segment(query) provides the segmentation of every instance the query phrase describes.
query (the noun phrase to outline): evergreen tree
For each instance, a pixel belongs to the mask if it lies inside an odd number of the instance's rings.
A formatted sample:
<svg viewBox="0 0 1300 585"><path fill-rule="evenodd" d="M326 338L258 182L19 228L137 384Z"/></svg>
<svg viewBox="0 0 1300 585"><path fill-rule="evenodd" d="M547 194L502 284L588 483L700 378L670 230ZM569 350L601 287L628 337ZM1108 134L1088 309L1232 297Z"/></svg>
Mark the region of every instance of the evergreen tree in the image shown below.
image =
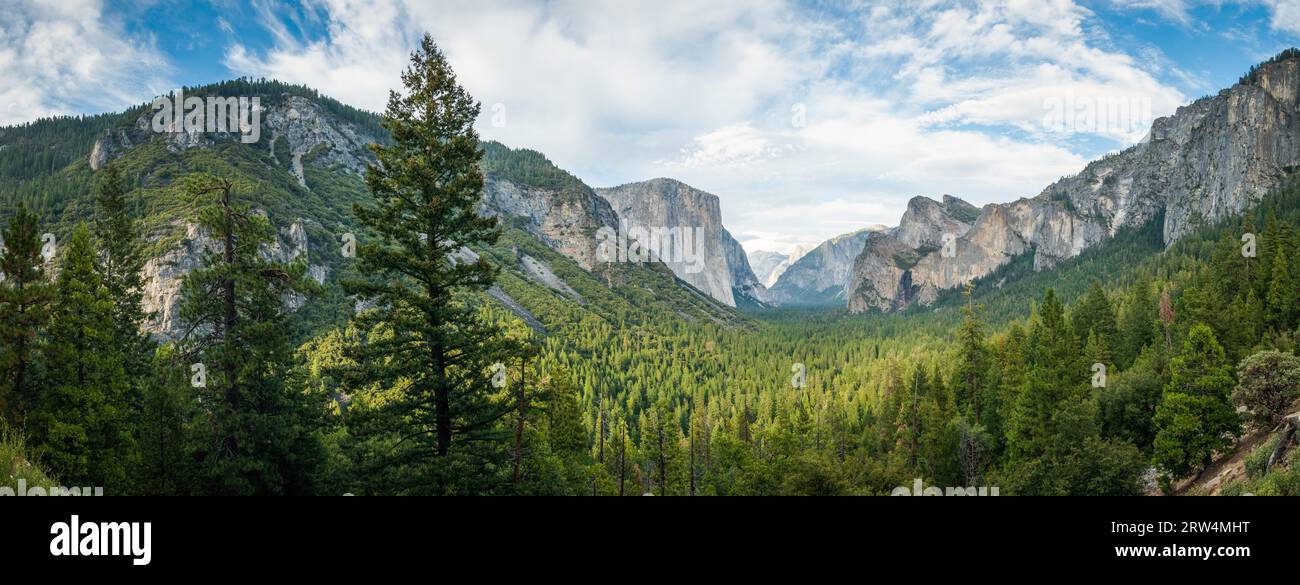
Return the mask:
<svg viewBox="0 0 1300 585"><path fill-rule="evenodd" d="M1164 398L1154 417L1157 434L1154 440L1153 461L1167 473L1167 480L1183 476L1197 467L1209 465L1215 453L1229 446L1240 430L1239 420L1229 401L1229 393L1233 386L1231 368L1222 349L1209 326L1197 323L1189 332L1181 353L1170 362L1170 380L1165 390Z"/></svg>
<svg viewBox="0 0 1300 585"><path fill-rule="evenodd" d="M382 123L392 136L392 145L372 145L379 164L368 169L366 181L375 202L353 208L360 222L372 231L375 238L358 247L359 269L366 280L345 282L347 292L374 302L377 308L359 315L356 322L365 332L383 328L383 337L372 336L357 356L366 381L401 386L401 396L382 405L388 420L401 428L371 428L372 433L399 433L403 439L392 455L394 464L422 466L410 475L416 483L446 494L487 490L490 486L469 484L491 477L486 471L503 456L499 422L513 407L491 383L490 366L508 353L497 326L480 316L476 292L488 288L497 272L486 260L461 252L467 247L494 243L500 235L495 220L477 214L484 181L479 165L482 154L473 126L480 107L459 85L444 55L426 34L402 77L406 94L392 93Z"/></svg>
<svg viewBox="0 0 1300 585"><path fill-rule="evenodd" d="M968 284L964 292L967 299L966 306L962 308L964 319L957 332L959 348L956 373L953 385L959 408L970 416L976 426L982 425L982 413L989 398L987 394L988 382L991 365L985 343L984 326L973 300L973 286Z"/></svg>
<svg viewBox="0 0 1300 585"><path fill-rule="evenodd" d="M195 438L196 488L206 494L310 494L322 451L314 428L319 424L320 406L307 395L291 390L286 384L293 354L283 297L310 290L303 263L286 266L269 261L259 253L259 247L274 240L270 222L234 198L234 183L204 175L191 175L184 180L185 195L197 207L197 222L217 241L217 248L204 254L203 266L189 273L182 284L179 317L188 329L181 343L185 351L181 365L205 380L196 384L201 408L195 426L204 430Z"/></svg>
<svg viewBox="0 0 1300 585"><path fill-rule="evenodd" d="M675 415L674 410L666 400L659 400L648 412L641 426L640 446L645 461L650 471L649 482L657 495L685 495L689 487L686 456L682 444L683 440L681 428Z"/></svg>
<svg viewBox="0 0 1300 585"><path fill-rule="evenodd" d="M1129 288L1129 295L1121 316L1121 322L1118 327L1120 336L1115 339L1115 362L1121 368L1128 368L1135 360L1143 348L1152 341L1154 332L1150 325L1158 319L1157 302L1153 294L1151 285L1148 280L1141 278Z"/></svg>
<svg viewBox="0 0 1300 585"><path fill-rule="evenodd" d="M141 273L144 263L144 256L139 234L127 208L126 195L127 187L116 162L107 165L103 170L96 197L99 212L94 227L94 232L101 252L100 267L104 283L110 292L115 304L115 319L122 331L121 336L123 341L130 343L133 350L146 341L139 333L139 328L145 317L142 305L143 295Z"/></svg>
<svg viewBox="0 0 1300 585"><path fill-rule="evenodd" d="M1292 278L1289 258L1285 247L1278 247L1273 255L1273 264L1266 301L1268 320L1269 325L1278 331L1287 331L1294 322L1295 308L1295 284Z"/></svg>
<svg viewBox="0 0 1300 585"><path fill-rule="evenodd" d="M1117 338L1117 331L1116 318L1110 301L1099 282L1094 281L1086 294L1073 308L1071 322L1074 332L1082 339L1086 339L1092 332L1096 332L1101 338L1109 341Z"/></svg>
<svg viewBox="0 0 1300 585"><path fill-rule="evenodd" d="M1113 358L1107 338L1094 329L1089 332L1087 340L1084 347L1084 359L1089 364L1101 364L1105 366L1109 369L1113 367Z"/></svg>
<svg viewBox="0 0 1300 585"><path fill-rule="evenodd" d="M135 452L130 423L132 419L127 392L129 384L123 368L124 354L117 343L113 298L98 273L89 228L79 224L64 248L55 285L46 348L47 373L44 388L28 424L37 451L60 479L75 485L100 485L116 494L125 491L129 466Z"/></svg>
<svg viewBox="0 0 1300 585"><path fill-rule="evenodd" d="M45 277L41 237L38 230L36 217L20 204L3 235L3 252L0 259L0 321L0 410L14 427L21 428L19 423L35 398L36 365L34 359L38 335L46 322L49 287Z"/></svg>

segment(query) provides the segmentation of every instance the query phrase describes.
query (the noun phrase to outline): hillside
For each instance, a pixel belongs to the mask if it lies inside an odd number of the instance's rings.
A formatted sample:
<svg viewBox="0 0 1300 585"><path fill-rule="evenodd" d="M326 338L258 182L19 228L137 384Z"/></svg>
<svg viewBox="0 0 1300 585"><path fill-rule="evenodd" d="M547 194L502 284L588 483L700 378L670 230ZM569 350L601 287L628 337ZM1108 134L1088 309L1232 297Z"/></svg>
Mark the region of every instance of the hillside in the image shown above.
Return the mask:
<svg viewBox="0 0 1300 585"><path fill-rule="evenodd" d="M340 104L307 88L274 82L239 80L184 90L189 97L257 94L264 108L262 141L243 145L234 134L153 133L147 128L151 112L145 105L119 114L40 121L23 127L0 129L0 169L15 169L0 178L0 222L22 202L46 221L59 240L66 238L73 223L92 218L93 170L111 162L119 166L133 187L127 196L151 245L145 271L145 309L153 315L148 330L163 339L175 338L184 328L175 316L182 280L216 244L194 224L191 213L175 192L176 180L188 173L205 172L230 178L248 204L266 214L278 231L278 241L264 252L279 261L306 260L310 275L328 288L320 298L300 309L299 336L345 321L353 307L336 283L350 273L348 263L340 254L342 234L358 231L351 205L364 200L363 169L374 160L365 145L389 140L376 115ZM500 257L502 267L519 278L500 299L527 319L531 304L511 302L512 294L531 299L565 284L549 281L528 266L584 282L571 285L587 291L577 309L615 322L642 320L649 312L686 315L690 318L734 322L737 316L653 265L606 265L601 273L603 291L588 290L594 281L595 229L618 224L613 211L593 190L534 151L516 150L488 141L483 166L488 179L483 213L502 216L509 240L524 244L529 238L546 244L530 256ZM48 167L39 171L28 165L32 143L50 144Z"/></svg>

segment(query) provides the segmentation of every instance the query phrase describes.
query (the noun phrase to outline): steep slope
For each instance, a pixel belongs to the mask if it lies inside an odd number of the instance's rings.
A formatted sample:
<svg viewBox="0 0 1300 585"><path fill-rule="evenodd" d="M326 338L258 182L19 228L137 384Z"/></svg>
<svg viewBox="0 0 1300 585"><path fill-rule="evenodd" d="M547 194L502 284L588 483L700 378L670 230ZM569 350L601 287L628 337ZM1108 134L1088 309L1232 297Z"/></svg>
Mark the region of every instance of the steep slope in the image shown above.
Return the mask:
<svg viewBox="0 0 1300 585"><path fill-rule="evenodd" d="M621 230L626 233L643 230L660 243L657 247L664 262L680 278L729 306L764 303L766 290L753 273L743 249L722 224L719 197L672 179L660 178L609 188L596 189L596 193L611 203L622 223ZM684 242L682 246L670 245L665 238L654 237L655 233L680 234L674 242Z"/></svg>
<svg viewBox="0 0 1300 585"><path fill-rule="evenodd" d="M803 245L798 245L786 259L785 261L773 268L767 279L764 281L764 285L769 288L776 284L782 274L805 255L811 251L811 247Z"/></svg>
<svg viewBox="0 0 1300 585"><path fill-rule="evenodd" d="M524 149L514 150L495 142L486 142L484 160L485 182L482 214L496 216L529 233L589 271L597 264L597 232L602 228L617 229L618 217L608 203L578 179L556 167L539 152Z"/></svg>
<svg viewBox="0 0 1300 585"><path fill-rule="evenodd" d="M161 339L174 339L185 330L175 313L182 280L217 244L192 221L191 212L175 190L175 181L191 172L209 172L234 181L236 196L269 218L278 231L278 238L261 253L276 260L306 262L310 275L325 286L324 294L308 303L299 298L285 300L297 313L298 334L343 321L355 311L355 303L344 295L337 282L352 271L354 260L342 254L344 235L366 238L352 216L351 204L368 199L362 175L373 158L366 145L388 140L375 115L346 106L301 86L241 80L185 90L188 96L258 96L261 101L261 140L244 144L234 132L152 132L152 110L144 105L117 115L47 121L0 131L0 221L22 200L37 211L45 228L63 239L73 223L89 218L93 210L94 170L110 162L119 165L131 184L132 208L148 212L140 224L150 244L144 274L146 307L154 316L147 329ZM660 263L598 263L595 231L619 225L611 206L587 186L534 151L514 150L492 142L483 143L485 184L482 214L500 217L510 248L464 251L466 255L485 254L502 264L503 282L488 294L535 329L545 330L547 320L537 318L538 304L564 303L582 314L612 321L635 322L663 315L731 324L742 322L735 312L679 279ZM45 142L58 157L46 171L31 172L18 157ZM6 148L12 144L24 144L24 151Z"/></svg>
<svg viewBox="0 0 1300 585"><path fill-rule="evenodd" d="M952 244L969 231L979 212L967 202L945 194L939 202L919 195L911 199L897 227L885 231L869 233L846 281L844 295L851 310L858 311L873 308L889 311L906 307L916 295L916 284L911 276L913 267L926 258L936 255L942 256L952 250Z"/></svg>
<svg viewBox="0 0 1300 585"><path fill-rule="evenodd" d="M1174 115L1156 120L1143 143L1089 164L1081 173L1058 181L1033 198L986 206L968 232L956 238L953 253L945 256L940 250L927 250L914 264L901 271L879 269L888 263L882 258L863 258L853 277L852 288L865 294L849 297L851 311L898 309L914 301L929 303L941 292L989 273L1019 254L1032 251L1035 270L1045 269L1115 235L1123 227L1140 226L1163 216L1162 235L1168 245L1203 223L1242 212L1300 166L1300 58L1293 53L1266 63L1233 87L1178 109ZM875 255L891 250L876 251L869 245L862 254Z"/></svg>
<svg viewBox="0 0 1300 585"><path fill-rule="evenodd" d="M841 305L844 301L843 294L851 276L854 262L862 250L872 229L864 229L827 240L795 261L783 270L768 292L768 297L771 302L784 305L807 305L830 304Z"/></svg>
<svg viewBox="0 0 1300 585"><path fill-rule="evenodd" d="M757 250L748 253L747 258L756 277L765 287L770 287L779 276L778 270L788 266L790 256L782 253L762 250Z"/></svg>

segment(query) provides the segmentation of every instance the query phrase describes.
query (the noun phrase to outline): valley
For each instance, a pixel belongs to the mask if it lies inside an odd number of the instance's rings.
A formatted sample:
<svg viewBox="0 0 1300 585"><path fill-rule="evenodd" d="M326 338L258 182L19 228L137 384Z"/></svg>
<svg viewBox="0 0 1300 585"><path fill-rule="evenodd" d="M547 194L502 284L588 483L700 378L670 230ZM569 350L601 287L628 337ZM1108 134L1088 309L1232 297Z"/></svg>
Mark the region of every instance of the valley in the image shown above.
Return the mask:
<svg viewBox="0 0 1300 585"><path fill-rule="evenodd" d="M1300 494L1300 459L1272 430L1300 399L1300 361L1295 356L1300 305L1300 55L1290 51L1261 65L1238 84L1155 121L1148 141L1092 163L1032 198L975 207L956 195L914 196L896 226L864 226L792 255L747 251L723 224L720 197L668 177L594 188L536 151L479 139L470 124L478 112L427 40L430 91L450 119L435 140L420 132L419 104L399 102L382 116L353 108L304 86L243 79L184 89L194 97L258 96L262 140L246 144L237 132L153 132L147 104L118 114L48 119L0 129L0 224L5 227L0 301L5 429L0 465L44 481L106 486L111 494L886 495L915 484L995 489L1002 495L1129 495L1172 492L1222 461L1280 457L1249 464L1218 493ZM691 229L693 256L636 262L602 253L600 234L630 227ZM64 245L48 258L33 244L47 231ZM212 376L199 386L191 375L196 363ZM431 168L461 179L431 179Z"/></svg>

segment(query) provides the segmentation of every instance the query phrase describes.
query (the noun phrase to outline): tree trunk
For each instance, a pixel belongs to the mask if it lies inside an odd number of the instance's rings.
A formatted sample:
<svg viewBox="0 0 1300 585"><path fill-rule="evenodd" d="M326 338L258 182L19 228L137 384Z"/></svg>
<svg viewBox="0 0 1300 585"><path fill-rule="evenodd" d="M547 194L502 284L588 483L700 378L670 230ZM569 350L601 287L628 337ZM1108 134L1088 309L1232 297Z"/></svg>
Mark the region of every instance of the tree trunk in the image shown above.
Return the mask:
<svg viewBox="0 0 1300 585"><path fill-rule="evenodd" d="M234 223L233 210L231 206L231 183L225 180L220 187L220 204L223 216L223 258L227 271L227 277L222 281L223 299L223 315L221 337L221 343L229 345L231 333L237 326L237 318L236 287L234 279L229 277L230 272L235 271L238 263L235 247ZM240 389L237 378L238 366L231 351L225 351L223 367L227 385L225 395L225 399L232 412L240 412ZM232 431L224 440L229 454L233 457L238 450L238 439Z"/></svg>
<svg viewBox="0 0 1300 585"><path fill-rule="evenodd" d="M1272 468L1279 460L1294 437L1300 424L1300 413L1297 413L1285 418L1284 426L1278 442L1266 463L1265 472Z"/></svg>
<svg viewBox="0 0 1300 585"><path fill-rule="evenodd" d="M434 363L436 369L434 391L435 407L436 451L439 457L444 457L449 453L451 442L450 390L446 380L447 362L444 348L440 340L436 340L431 350Z"/></svg>
<svg viewBox="0 0 1300 585"><path fill-rule="evenodd" d="M515 433L515 437L513 471L513 484L517 486L521 479L522 442L526 416L526 409L527 403L526 399L524 379L525 369L523 360L521 359L521 376L518 393L518 409Z"/></svg>
<svg viewBox="0 0 1300 585"><path fill-rule="evenodd" d="M625 466L626 448L626 423L624 423L621 430L619 468L619 496L625 496L625 488L626 470Z"/></svg>

